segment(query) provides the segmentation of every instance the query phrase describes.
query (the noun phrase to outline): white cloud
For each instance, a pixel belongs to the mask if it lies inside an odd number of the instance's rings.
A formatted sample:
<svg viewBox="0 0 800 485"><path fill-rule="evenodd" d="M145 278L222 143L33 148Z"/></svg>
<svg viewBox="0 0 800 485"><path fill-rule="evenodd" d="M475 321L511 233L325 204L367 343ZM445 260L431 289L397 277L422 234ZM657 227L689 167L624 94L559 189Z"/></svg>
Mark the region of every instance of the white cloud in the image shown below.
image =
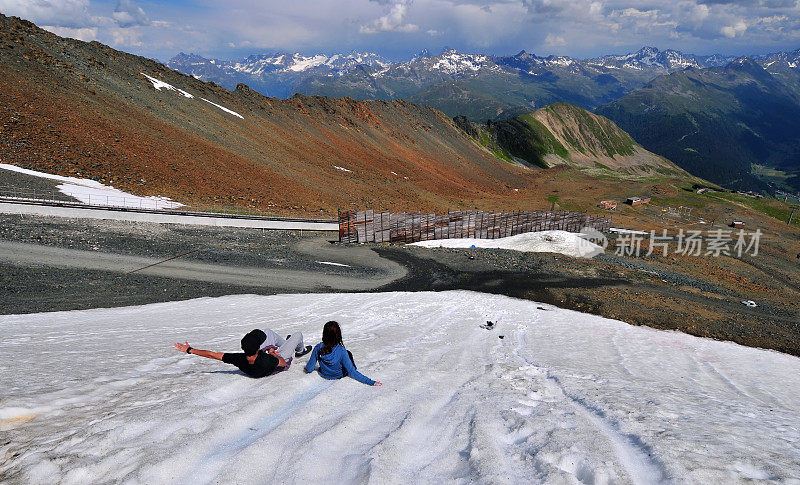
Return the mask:
<svg viewBox="0 0 800 485"><path fill-rule="evenodd" d="M776 15L768 17L761 17L757 19L757 23L770 24L784 22L790 19L785 15Z"/></svg>
<svg viewBox="0 0 800 485"><path fill-rule="evenodd" d="M619 11L618 16L621 17L631 17L643 19L651 19L657 17L658 12L654 10L641 10L634 8L626 8Z"/></svg>
<svg viewBox="0 0 800 485"><path fill-rule="evenodd" d="M150 21L145 11L132 0L118 0L117 6L112 15L120 27L141 26L148 25Z"/></svg>
<svg viewBox="0 0 800 485"><path fill-rule="evenodd" d="M545 38L544 42L547 46L554 47L561 47L566 45L567 43L564 37L559 35L555 35L549 32Z"/></svg>
<svg viewBox="0 0 800 485"><path fill-rule="evenodd" d="M688 19L694 22L701 22L710 16L710 8L706 5L701 4L697 4L692 6L689 17Z"/></svg>
<svg viewBox="0 0 800 485"><path fill-rule="evenodd" d="M91 26L93 22L89 12L89 0L0 0L0 11L6 15L18 16L32 21L38 24L72 28L76 29Z"/></svg>
<svg viewBox="0 0 800 485"><path fill-rule="evenodd" d="M747 25L744 21L740 20L733 25L726 26L721 29L721 33L725 36L729 38L733 38L742 35L747 29Z"/></svg>
<svg viewBox="0 0 800 485"><path fill-rule="evenodd" d="M82 28L77 28L43 25L42 28L61 37L71 38L87 42L98 39L98 27Z"/></svg>
<svg viewBox="0 0 800 485"><path fill-rule="evenodd" d="M408 7L411 2L406 1L397 2L390 6L389 11L384 15L368 24L360 26L359 31L363 34L373 34L381 32L403 32L408 33L415 32L420 29L418 25L404 22L408 11Z"/></svg>
<svg viewBox="0 0 800 485"><path fill-rule="evenodd" d="M140 47L144 45L140 38L140 34L137 30L124 28L113 29L112 33L113 45L116 47Z"/></svg>
<svg viewBox="0 0 800 485"><path fill-rule="evenodd" d="M450 45L471 46L481 51L500 43L513 43L515 48L519 51L521 39L527 36L526 27L526 10L519 1L501 2L493 4L491 9L487 9L480 5L468 2L461 2L450 0L431 1L422 17L426 18L428 22L436 22L437 30L449 32L449 36L444 37L443 42Z"/></svg>

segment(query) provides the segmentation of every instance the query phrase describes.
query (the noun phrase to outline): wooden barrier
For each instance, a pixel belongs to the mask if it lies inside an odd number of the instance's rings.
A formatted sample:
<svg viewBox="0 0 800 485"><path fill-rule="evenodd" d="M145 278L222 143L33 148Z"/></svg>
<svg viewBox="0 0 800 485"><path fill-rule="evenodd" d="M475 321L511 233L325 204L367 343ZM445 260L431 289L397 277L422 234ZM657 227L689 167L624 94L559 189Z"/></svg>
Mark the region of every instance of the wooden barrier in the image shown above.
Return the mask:
<svg viewBox="0 0 800 485"><path fill-rule="evenodd" d="M440 215L433 213L398 213L348 210L339 212L339 242L356 243L372 243L401 242L406 243L437 239L466 238L492 239L530 232L550 230L561 230L578 233L582 228L592 228L601 232L609 232L611 219L604 217L594 217L586 213L559 211L520 211L509 213L502 213L478 211L458 211Z"/></svg>

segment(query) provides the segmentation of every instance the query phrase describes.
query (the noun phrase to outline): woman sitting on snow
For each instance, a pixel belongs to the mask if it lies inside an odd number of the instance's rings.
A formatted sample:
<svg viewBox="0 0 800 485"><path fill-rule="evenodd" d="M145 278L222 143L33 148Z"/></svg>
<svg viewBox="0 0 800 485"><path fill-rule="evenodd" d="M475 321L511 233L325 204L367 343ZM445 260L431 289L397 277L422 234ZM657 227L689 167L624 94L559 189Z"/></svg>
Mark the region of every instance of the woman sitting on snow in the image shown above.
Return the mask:
<svg viewBox="0 0 800 485"><path fill-rule="evenodd" d="M342 334L339 325L336 321L329 321L324 325L321 343L317 344L313 349L310 359L304 368L308 374L314 371L319 359L319 374L326 379L339 379L348 375L358 381L371 386L382 386L381 382L372 380L357 371L351 352L345 349L342 342Z"/></svg>

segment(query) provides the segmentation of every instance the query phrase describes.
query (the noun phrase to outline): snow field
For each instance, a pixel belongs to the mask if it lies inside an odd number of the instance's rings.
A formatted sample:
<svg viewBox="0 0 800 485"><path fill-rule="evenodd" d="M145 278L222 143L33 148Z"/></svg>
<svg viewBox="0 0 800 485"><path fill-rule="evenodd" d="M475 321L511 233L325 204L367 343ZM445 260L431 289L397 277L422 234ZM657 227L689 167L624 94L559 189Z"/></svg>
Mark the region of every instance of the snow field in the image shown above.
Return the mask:
<svg viewBox="0 0 800 485"><path fill-rule="evenodd" d="M455 291L447 292L255 296L242 295L122 308L24 315L0 316L3 351L1 371L0 429L7 437L0 446L0 476L12 482L237 483L241 482L498 483L742 483L761 478L796 483L800 458L800 358L652 329L496 295ZM323 323L332 318L342 323L345 343L365 375L383 381L384 387L369 387L350 379L328 381L301 371L308 357L297 359L288 371L261 380L247 378L231 365L171 351L171 343L187 339L196 348L237 351L241 335L253 328L270 327L283 334L302 330L309 345L318 341ZM483 331L477 324L498 319L498 328Z"/></svg>
<svg viewBox="0 0 800 485"><path fill-rule="evenodd" d="M153 196L145 197L130 194L93 180L55 175L22 168L13 165L0 163L0 169L3 169L38 177L63 182L56 187L61 193L73 197L86 204L116 207L155 209L176 208L184 205L164 197L157 197Z"/></svg>

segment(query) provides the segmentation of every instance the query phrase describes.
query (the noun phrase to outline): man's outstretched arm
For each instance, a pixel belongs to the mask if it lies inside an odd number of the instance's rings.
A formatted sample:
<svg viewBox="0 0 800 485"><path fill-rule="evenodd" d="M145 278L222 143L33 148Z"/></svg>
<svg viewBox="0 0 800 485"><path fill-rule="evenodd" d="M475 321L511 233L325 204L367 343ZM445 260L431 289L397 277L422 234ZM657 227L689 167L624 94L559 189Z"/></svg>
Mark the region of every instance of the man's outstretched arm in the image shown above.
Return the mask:
<svg viewBox="0 0 800 485"><path fill-rule="evenodd" d="M191 347L188 343L188 340L184 343L175 343L174 346L176 351L178 351L212 359L221 361L223 357L223 353L197 349Z"/></svg>

